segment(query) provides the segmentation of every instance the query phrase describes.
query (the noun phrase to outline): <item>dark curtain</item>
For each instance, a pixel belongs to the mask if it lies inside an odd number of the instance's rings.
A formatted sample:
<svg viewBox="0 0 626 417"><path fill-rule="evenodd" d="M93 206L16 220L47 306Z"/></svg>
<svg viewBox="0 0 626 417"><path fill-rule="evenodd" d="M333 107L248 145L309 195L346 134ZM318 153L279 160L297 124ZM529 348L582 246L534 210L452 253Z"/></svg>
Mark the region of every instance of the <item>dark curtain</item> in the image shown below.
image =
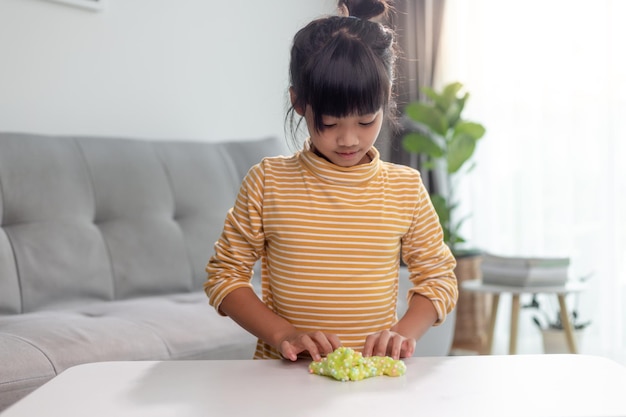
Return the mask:
<svg viewBox="0 0 626 417"><path fill-rule="evenodd" d="M412 101L424 98L420 90L424 86L433 86L437 58L442 28L445 0L396 0L395 7L396 11L393 15L393 25L397 33L400 50L400 57L397 63L397 71L396 92L398 103L398 110L402 115L405 105ZM404 151L401 144L403 131L402 127L400 131L391 135L387 158L392 162L420 168L420 158L416 155L411 155ZM427 185L431 185L426 173L422 172ZM406 127L407 121L401 118L401 126Z"/></svg>

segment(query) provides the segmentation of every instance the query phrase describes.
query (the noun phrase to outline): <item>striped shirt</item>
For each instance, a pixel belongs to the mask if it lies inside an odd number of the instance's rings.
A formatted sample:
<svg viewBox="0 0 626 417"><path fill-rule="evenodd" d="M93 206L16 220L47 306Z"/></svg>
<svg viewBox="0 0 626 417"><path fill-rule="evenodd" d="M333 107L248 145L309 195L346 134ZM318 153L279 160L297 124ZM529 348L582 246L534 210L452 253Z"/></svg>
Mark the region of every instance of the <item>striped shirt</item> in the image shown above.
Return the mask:
<svg viewBox="0 0 626 417"><path fill-rule="evenodd" d="M342 168L317 156L307 146L293 156L267 158L250 169L242 184L234 207L228 212L223 231L215 246L215 253L207 264L208 279L205 285L210 304L218 310L223 299L232 291L241 287L251 287L252 269L257 259L261 258L262 299L270 309L303 331L319 330L336 334L344 345L360 351L368 335L392 327L397 320L398 272L400 255L409 268L412 287L407 296L418 293L432 300L438 315L437 325L442 322L455 305L458 295L456 278L454 274L455 260L442 240L442 233L438 220L418 171L408 167L381 161L375 147L370 151L371 163ZM281 358L278 351L259 340L254 358Z"/></svg>

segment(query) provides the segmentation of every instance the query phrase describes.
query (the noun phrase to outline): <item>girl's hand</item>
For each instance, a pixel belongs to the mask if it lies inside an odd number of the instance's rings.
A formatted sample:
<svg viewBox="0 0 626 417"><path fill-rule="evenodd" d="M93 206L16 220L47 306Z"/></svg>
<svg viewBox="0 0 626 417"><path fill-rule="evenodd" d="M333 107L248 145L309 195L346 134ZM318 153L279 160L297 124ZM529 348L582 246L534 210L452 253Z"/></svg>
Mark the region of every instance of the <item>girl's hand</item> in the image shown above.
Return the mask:
<svg viewBox="0 0 626 417"><path fill-rule="evenodd" d="M327 355L342 345L339 339L335 334L326 333L319 331L313 332L298 332L288 335L280 342L279 349L283 357L292 361L297 360L298 355L303 352L308 352L313 360L317 361L321 360L322 355Z"/></svg>
<svg viewBox="0 0 626 417"><path fill-rule="evenodd" d="M396 360L402 358L411 357L415 351L416 341L415 339L406 337L396 332L389 330L385 330L370 335L366 338L364 347L362 353L363 357L376 356L389 356Z"/></svg>

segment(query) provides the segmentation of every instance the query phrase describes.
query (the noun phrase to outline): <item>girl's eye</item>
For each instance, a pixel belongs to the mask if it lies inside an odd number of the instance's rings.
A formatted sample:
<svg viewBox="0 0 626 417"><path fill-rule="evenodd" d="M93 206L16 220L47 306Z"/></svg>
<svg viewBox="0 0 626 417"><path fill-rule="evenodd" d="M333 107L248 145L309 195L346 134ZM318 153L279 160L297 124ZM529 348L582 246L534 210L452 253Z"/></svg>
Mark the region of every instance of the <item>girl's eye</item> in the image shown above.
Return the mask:
<svg viewBox="0 0 626 417"><path fill-rule="evenodd" d="M368 122L361 122L359 123L360 125L365 127L366 126L370 126L374 124L375 120Z"/></svg>
<svg viewBox="0 0 626 417"><path fill-rule="evenodd" d="M336 126L336 124L330 123L323 123L323 127L326 128L331 128L335 126Z"/></svg>

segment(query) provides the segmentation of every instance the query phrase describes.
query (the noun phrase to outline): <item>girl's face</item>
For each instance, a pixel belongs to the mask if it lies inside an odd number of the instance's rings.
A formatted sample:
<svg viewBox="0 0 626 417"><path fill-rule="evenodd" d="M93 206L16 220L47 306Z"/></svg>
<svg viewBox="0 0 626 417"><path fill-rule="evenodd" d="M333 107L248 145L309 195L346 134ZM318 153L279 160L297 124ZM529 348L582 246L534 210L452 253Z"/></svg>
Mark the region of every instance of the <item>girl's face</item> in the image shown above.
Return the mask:
<svg viewBox="0 0 626 417"><path fill-rule="evenodd" d="M314 124L313 113L308 105L305 112L305 119L308 127L312 149L337 166L347 167L370 162L367 153L375 142L381 129L383 121L383 113L382 109L370 114L341 117L323 116L322 121L324 125L324 130L320 132L313 128Z"/></svg>

